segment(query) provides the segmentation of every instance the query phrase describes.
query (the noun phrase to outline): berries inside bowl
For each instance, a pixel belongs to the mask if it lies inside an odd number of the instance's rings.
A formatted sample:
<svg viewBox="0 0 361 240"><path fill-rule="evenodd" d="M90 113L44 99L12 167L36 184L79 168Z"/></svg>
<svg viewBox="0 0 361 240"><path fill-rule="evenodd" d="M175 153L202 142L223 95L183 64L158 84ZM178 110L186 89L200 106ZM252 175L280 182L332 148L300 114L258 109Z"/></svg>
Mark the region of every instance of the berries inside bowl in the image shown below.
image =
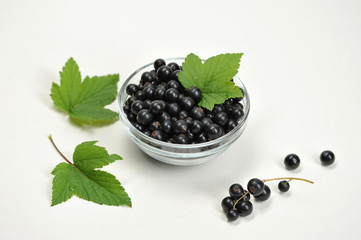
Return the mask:
<svg viewBox="0 0 361 240"><path fill-rule="evenodd" d="M119 114L122 125L132 140L146 153L152 157L163 162L178 165L192 165L205 162L215 157L226 149L241 135L245 128L250 107L249 98L246 88L236 75L232 80L241 90L244 96L240 98L230 98L223 103L215 105L211 111L198 105L202 98L202 92L196 87L184 88L178 79L178 75L182 70L182 64L185 58L172 58L170 59L159 59L136 70L123 84L118 96Z"/></svg>

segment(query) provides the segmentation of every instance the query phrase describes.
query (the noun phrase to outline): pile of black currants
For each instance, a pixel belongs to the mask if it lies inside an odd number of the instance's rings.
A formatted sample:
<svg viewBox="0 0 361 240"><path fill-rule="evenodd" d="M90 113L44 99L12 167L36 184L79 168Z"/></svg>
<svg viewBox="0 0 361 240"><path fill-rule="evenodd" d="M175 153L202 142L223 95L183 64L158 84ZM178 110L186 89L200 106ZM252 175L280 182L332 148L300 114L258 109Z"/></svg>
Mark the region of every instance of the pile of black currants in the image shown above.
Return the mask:
<svg viewBox="0 0 361 240"><path fill-rule="evenodd" d="M292 180L299 180L311 183L314 183L306 179L289 177L290 178L276 178L263 180L256 178L250 180L247 185L247 190L244 190L240 184L236 183L230 186L229 191L229 195L222 200L221 205L226 215L226 218L230 221L234 221L240 216L244 217L250 215L253 210L253 205L250 199L252 195L256 201L264 201L270 198L271 192L270 188L265 184L265 182L277 180L281 180L278 185L278 189L282 192L286 192L289 190L290 186L289 182Z"/></svg>
<svg viewBox="0 0 361 240"><path fill-rule="evenodd" d="M162 59L157 59L154 63L154 70L148 71L143 73L138 84L131 83L126 88L126 92L129 96L126 101L123 109L128 119L136 129L147 135L155 139L167 142L179 144L186 144L201 143L213 140L219 138L233 129L237 126L239 121L244 116L243 107L241 102L242 98L232 98L227 100L222 104L215 105L212 112L198 105L202 98L202 94L199 88L192 87L186 90L178 80L178 73L182 71L181 66L174 62L168 64Z"/></svg>

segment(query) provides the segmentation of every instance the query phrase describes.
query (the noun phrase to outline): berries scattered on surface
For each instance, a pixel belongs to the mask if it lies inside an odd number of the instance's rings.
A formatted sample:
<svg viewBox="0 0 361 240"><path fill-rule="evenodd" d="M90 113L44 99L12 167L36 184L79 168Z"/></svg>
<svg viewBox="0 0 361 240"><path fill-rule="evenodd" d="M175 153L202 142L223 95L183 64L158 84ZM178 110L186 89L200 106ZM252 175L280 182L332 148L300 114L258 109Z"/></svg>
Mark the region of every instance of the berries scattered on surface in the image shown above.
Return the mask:
<svg viewBox="0 0 361 240"><path fill-rule="evenodd" d="M333 152L328 150L324 151L323 151L320 156L321 163L326 166L333 164L335 160L335 156Z"/></svg>
<svg viewBox="0 0 361 240"><path fill-rule="evenodd" d="M229 191L229 196L225 197L221 202L221 206L226 215L227 221L235 221L239 217L244 217L250 215L253 211L253 205L250 198L251 193L257 201L265 201L269 199L271 195L271 189L264 183L266 182L278 180L282 180L278 185L279 190L282 192L287 192L289 189L289 181L294 180L298 180L313 183L312 181L306 179L300 178L291 177L289 178L276 178L261 180L257 178L254 178L249 181L247 185L248 191L243 189L243 188L239 183L235 183L230 186Z"/></svg>
<svg viewBox="0 0 361 240"><path fill-rule="evenodd" d="M288 170L293 170L298 168L300 164L300 158L295 154L290 154L285 157L284 162L285 165Z"/></svg>
<svg viewBox="0 0 361 240"><path fill-rule="evenodd" d="M126 93L129 95L123 107L123 110L131 124L138 130L148 136L161 141L180 144L204 143L221 137L236 127L244 114L241 99L231 98L224 103L215 105L214 109L211 111L197 105L202 99L202 94L199 88L193 86L186 90L178 80L178 73L183 70L177 63L173 62L167 64L163 59L158 59L153 62L154 69L142 73L138 84L130 83L126 88Z"/></svg>

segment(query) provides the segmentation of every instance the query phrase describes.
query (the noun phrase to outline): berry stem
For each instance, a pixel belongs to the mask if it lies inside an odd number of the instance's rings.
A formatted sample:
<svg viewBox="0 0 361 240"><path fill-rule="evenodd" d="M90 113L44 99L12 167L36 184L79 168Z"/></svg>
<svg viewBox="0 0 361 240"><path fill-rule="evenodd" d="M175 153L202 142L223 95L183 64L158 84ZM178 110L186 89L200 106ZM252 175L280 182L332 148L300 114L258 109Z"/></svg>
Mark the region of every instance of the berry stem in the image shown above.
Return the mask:
<svg viewBox="0 0 361 240"><path fill-rule="evenodd" d="M288 178L289 182L291 180L298 180L307 182L312 184L315 182L305 179L301 178L289 177L283 177L279 178L265 179L262 181L265 182L277 180L287 180Z"/></svg>
<svg viewBox="0 0 361 240"><path fill-rule="evenodd" d="M49 138L52 144L57 151L65 160L65 161L71 165L72 165L74 164L70 162L62 153L58 148L52 138L52 137L51 133L48 138Z"/></svg>
<svg viewBox="0 0 361 240"><path fill-rule="evenodd" d="M236 210L235 205L236 207L236 204L248 194L250 193L248 191L244 193L243 196L236 200L235 204L234 202L233 210Z"/></svg>

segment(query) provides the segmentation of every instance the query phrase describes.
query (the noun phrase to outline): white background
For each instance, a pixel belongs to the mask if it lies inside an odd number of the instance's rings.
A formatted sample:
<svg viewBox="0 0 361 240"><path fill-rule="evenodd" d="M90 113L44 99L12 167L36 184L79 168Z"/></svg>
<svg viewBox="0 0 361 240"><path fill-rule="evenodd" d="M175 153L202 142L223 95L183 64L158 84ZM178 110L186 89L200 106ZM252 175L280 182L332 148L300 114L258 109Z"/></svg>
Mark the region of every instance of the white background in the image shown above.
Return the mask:
<svg viewBox="0 0 361 240"><path fill-rule="evenodd" d="M361 135L361 29L361 1L289 1L187 1L39 1L0 0L0 7L0 145L0 239L262 239L360 239L361 155L360 151ZM59 72L69 57L73 56L78 63L83 76L120 73L119 87L135 69L158 58L185 56L191 51L204 58L227 52L244 52L239 73L250 93L251 109L248 125L243 135L220 157L206 164L190 167L171 166L156 161L143 154L130 140L118 121L106 127L79 127L71 123L68 117L55 108L49 96L52 82L59 82ZM120 154L124 159L104 168L118 178L132 199L133 208L101 206L75 197L55 207L51 207L52 169L63 160L54 149L47 137L50 133L64 154L70 158L76 145L84 141L97 140L112 153ZM305 177L316 182L312 185L304 182L293 181L288 194L279 194L276 182L270 182L271 198L264 203L254 202L254 211L251 216L228 223L219 204L228 193L229 186L236 182L246 185L249 179L279 177L285 176ZM290 172L284 168L283 159L288 153L297 153L301 159L300 169ZM319 154L328 148L336 154L336 164L326 168L320 164ZM115 101L109 108L117 110Z"/></svg>

